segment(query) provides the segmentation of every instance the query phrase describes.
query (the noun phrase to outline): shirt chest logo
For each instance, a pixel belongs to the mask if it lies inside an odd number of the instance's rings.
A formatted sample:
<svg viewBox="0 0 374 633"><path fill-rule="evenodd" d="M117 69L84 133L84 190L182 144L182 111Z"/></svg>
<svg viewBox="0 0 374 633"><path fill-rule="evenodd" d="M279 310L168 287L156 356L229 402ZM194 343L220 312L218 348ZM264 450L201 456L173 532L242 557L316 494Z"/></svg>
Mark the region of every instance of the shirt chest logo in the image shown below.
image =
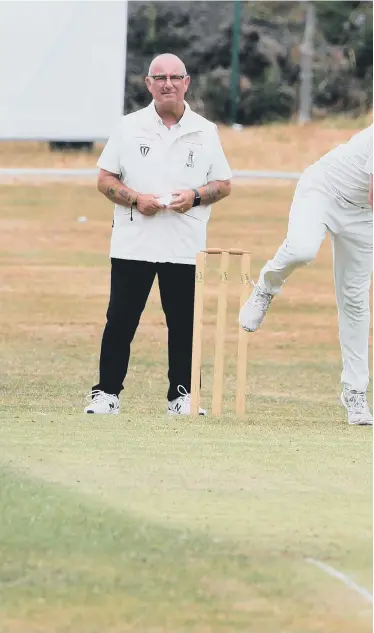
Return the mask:
<svg viewBox="0 0 374 633"><path fill-rule="evenodd" d="M185 164L185 166L190 168L194 168L194 151L190 150L188 156L187 160Z"/></svg>
<svg viewBox="0 0 374 633"><path fill-rule="evenodd" d="M141 146L140 144L140 152L142 156L142 157L146 157L148 154L150 150L150 147L146 145L142 144Z"/></svg>

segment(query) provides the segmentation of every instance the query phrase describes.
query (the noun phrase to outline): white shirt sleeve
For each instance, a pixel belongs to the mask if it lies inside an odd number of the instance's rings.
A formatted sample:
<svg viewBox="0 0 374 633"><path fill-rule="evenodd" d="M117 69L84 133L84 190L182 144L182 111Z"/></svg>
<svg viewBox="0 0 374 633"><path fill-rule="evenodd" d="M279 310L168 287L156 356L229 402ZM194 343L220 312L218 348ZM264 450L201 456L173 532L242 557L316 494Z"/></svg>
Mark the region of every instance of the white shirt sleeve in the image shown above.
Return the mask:
<svg viewBox="0 0 374 633"><path fill-rule="evenodd" d="M232 173L222 148L218 133L217 125L215 126L215 130L212 135L211 144L211 162L207 176L207 182L211 182L217 180L228 180L232 178Z"/></svg>
<svg viewBox="0 0 374 633"><path fill-rule="evenodd" d="M370 142L370 146L369 155L364 167L364 171L369 174L373 174L373 140L371 137Z"/></svg>
<svg viewBox="0 0 374 633"><path fill-rule="evenodd" d="M121 174L120 157L120 142L121 134L120 130L121 126L119 125L114 131L109 138L97 162L97 166L100 168L115 174Z"/></svg>

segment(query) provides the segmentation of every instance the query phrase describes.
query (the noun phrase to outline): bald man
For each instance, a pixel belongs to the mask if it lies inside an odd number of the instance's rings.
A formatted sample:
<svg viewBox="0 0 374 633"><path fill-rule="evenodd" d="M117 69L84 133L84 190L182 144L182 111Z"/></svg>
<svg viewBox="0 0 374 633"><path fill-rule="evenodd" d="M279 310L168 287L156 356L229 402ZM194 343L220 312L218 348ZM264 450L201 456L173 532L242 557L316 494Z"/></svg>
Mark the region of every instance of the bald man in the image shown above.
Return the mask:
<svg viewBox="0 0 374 633"><path fill-rule="evenodd" d="M192 111L184 99L190 82L184 63L176 55L164 54L152 60L145 83L153 99L148 107L124 116L108 141L99 159L98 190L115 205L110 252L111 262L111 287L107 318L101 346L99 383L94 386L89 394L85 414L118 414L120 410L119 395L123 388L130 357L130 347L154 280L157 274L162 306L168 330L169 387L167 413L171 415L188 415L190 411L190 394L196 253L206 247L206 231L212 205L230 194L231 171L224 155L215 125Z"/></svg>

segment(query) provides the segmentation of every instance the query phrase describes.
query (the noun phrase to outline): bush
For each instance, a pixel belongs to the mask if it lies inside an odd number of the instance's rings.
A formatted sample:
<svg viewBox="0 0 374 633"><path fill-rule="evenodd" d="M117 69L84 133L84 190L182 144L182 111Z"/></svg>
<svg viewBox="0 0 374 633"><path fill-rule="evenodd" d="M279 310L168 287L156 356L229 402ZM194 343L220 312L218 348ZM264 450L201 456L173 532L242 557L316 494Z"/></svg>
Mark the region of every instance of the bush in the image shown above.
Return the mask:
<svg viewBox="0 0 374 633"><path fill-rule="evenodd" d="M234 2L200 1L175 2L129 2L129 17L125 112L141 108L149 102L149 95L143 83L150 61L155 55L171 51L182 58L192 79L188 99L193 108L215 121L229 122L231 114L231 46ZM239 49L240 87L237 106L237 123L252 124L290 118L297 112L300 75L300 44L303 36L305 13L302 2L242 2ZM372 2L316 2L318 26L315 44L314 69L314 103L316 110L327 113L345 111L356 115L371 108L373 48Z"/></svg>

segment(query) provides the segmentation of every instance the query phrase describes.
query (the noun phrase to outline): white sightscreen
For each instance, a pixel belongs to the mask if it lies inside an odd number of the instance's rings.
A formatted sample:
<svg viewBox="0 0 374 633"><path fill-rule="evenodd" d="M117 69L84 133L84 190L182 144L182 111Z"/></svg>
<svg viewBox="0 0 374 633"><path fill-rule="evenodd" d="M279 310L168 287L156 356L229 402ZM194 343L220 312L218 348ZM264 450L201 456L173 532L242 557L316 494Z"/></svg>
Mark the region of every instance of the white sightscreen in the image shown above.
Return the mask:
<svg viewBox="0 0 374 633"><path fill-rule="evenodd" d="M127 26L127 1L103 1L19 2L14 0L7 2L0 1L0 139L18 139L88 141L102 140L108 137L123 111Z"/></svg>

